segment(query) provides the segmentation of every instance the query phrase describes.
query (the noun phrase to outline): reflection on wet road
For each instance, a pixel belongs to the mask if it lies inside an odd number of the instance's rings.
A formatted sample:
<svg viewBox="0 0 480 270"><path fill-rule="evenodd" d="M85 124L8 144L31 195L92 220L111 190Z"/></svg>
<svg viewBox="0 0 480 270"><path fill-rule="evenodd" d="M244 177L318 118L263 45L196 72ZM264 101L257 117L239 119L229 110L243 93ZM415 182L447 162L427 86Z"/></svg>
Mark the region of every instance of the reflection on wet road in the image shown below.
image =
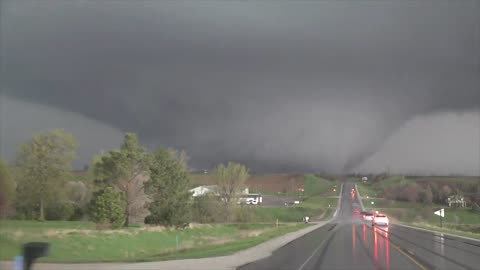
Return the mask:
<svg viewBox="0 0 480 270"><path fill-rule="evenodd" d="M460 269L475 270L480 269L480 242L474 241L422 231L397 225L391 225L387 227L366 225L361 218L359 213L361 209L357 192L351 192L355 185L346 183L344 186L339 210L335 219L330 223L296 240L274 252L270 257L238 268L243 270L252 269L272 269L307 270L320 269L335 270L340 269L397 270L418 269Z"/></svg>

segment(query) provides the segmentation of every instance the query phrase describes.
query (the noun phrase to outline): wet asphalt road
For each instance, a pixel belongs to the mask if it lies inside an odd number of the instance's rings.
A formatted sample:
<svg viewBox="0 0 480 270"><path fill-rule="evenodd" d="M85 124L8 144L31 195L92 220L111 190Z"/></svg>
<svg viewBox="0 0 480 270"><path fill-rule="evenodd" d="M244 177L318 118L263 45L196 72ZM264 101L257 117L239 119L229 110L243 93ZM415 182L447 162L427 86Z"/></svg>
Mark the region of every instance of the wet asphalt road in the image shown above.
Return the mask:
<svg viewBox="0 0 480 270"><path fill-rule="evenodd" d="M418 230L393 224L388 227L373 227L368 224L364 224L362 220L353 216L353 209L359 207L357 195L352 197L350 192L354 186L350 183L345 183L343 191L340 210L336 218L330 223L302 237L275 251L270 257L238 268L240 270L263 270L286 269L290 270L337 269L403 270L412 269L444 269L448 270L461 269L475 270L480 268L480 242Z"/></svg>

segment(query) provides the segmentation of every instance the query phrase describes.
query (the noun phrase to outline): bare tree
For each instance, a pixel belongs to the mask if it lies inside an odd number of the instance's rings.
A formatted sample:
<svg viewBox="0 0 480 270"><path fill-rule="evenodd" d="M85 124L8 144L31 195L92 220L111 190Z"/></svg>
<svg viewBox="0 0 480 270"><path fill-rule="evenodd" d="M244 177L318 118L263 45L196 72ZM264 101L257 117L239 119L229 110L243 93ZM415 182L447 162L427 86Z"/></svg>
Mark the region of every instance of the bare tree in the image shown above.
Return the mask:
<svg viewBox="0 0 480 270"><path fill-rule="evenodd" d="M91 193L84 182L78 181L69 181L66 185L66 191L68 200L69 200L76 205L80 207L84 206L88 203L91 198Z"/></svg>
<svg viewBox="0 0 480 270"><path fill-rule="evenodd" d="M127 207L126 212L128 215L128 219L130 223L136 223L141 222L143 223L144 219L149 213L148 208L147 210L146 205L149 201L149 197L145 192L144 185L150 178L145 174L140 174L135 177L130 179L126 178L122 179L118 182L117 186L125 195L125 199Z"/></svg>
<svg viewBox="0 0 480 270"><path fill-rule="evenodd" d="M411 184L410 184L406 187L404 192L406 193L405 195L408 201L413 202L414 202L418 201L419 191L419 187L417 184L413 183Z"/></svg>
<svg viewBox="0 0 480 270"><path fill-rule="evenodd" d="M176 160L178 163L184 170L188 172L188 162L190 158L184 150L179 151L173 148L168 148L167 150L168 152L174 160Z"/></svg>
<svg viewBox="0 0 480 270"><path fill-rule="evenodd" d="M222 200L225 204L227 206L232 204L238 196L241 190L245 186L245 182L249 177L249 171L244 165L236 163L229 162L227 166L221 164L216 167L213 173L215 178L215 182L218 186L218 192Z"/></svg>

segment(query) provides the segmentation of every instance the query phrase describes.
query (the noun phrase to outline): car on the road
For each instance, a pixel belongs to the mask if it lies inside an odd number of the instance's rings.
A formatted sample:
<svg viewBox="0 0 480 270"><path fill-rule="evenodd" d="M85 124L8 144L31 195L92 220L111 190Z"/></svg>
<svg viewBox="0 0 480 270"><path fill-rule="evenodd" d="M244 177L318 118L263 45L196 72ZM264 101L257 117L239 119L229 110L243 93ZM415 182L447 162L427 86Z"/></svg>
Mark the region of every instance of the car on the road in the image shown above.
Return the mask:
<svg viewBox="0 0 480 270"><path fill-rule="evenodd" d="M381 225L388 226L389 224L389 219L386 215L378 213L380 214L374 214L372 221L372 226Z"/></svg>
<svg viewBox="0 0 480 270"><path fill-rule="evenodd" d="M356 208L353 210L353 217L356 218L360 217L360 210Z"/></svg>
<svg viewBox="0 0 480 270"><path fill-rule="evenodd" d="M372 222L374 217L374 214L369 212L364 212L363 215L363 220L366 222Z"/></svg>

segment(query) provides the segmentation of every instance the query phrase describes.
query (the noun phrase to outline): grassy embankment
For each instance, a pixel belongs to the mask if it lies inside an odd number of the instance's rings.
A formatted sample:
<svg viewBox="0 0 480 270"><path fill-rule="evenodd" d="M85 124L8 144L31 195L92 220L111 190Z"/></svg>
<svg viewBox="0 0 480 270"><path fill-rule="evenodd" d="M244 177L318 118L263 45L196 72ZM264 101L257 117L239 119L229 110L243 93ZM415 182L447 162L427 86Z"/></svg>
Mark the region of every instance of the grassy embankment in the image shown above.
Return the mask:
<svg viewBox="0 0 480 270"><path fill-rule="evenodd" d="M51 243L51 255L40 260L44 262L70 262L79 263L83 262L148 261L227 255L243 249L257 245L267 240L283 234L304 228L308 225L293 223L286 224L285 222L300 222L304 216L321 216L328 218L336 207L339 188L338 182L325 180L311 175L304 177L305 199L299 206L262 207L256 206L247 207L248 211L254 214L250 221L259 223L201 225L185 230L171 230L160 227L133 227L111 231L97 231L94 224L89 222L71 222L49 221L45 222L27 221L1 221L0 240L0 260L10 260L20 253L21 244L32 241L45 241ZM278 227L274 224L278 218L280 223ZM179 240L178 251L176 245L177 235Z"/></svg>
<svg viewBox="0 0 480 270"><path fill-rule="evenodd" d="M332 215L337 205L340 186L339 181L331 181L312 175L307 175L303 176L299 175L273 174L266 174L264 175L255 175L247 181L247 186L254 187L249 191L266 195L272 195L286 199L293 200L297 200L300 196L304 199L300 204L286 207L284 205L274 206L264 206L260 205L256 206L242 206L243 214L249 222L274 222L278 219L279 222L301 222L304 216L327 218ZM192 176L195 185L209 185L215 183L210 175L197 174ZM303 187L305 191L302 195L296 188Z"/></svg>
<svg viewBox="0 0 480 270"><path fill-rule="evenodd" d="M317 217L322 217L325 219L331 216L337 205L340 185L337 181L331 181L312 175L306 175L304 178L303 188L304 187L303 201L298 205L286 207L282 206L278 207L256 207L254 209L257 220L264 221L272 221L277 218L283 222L296 222L301 221L304 216Z"/></svg>
<svg viewBox="0 0 480 270"><path fill-rule="evenodd" d="M362 202L367 209L373 211L377 210L386 214L394 219L394 222L398 222L417 227L475 238L480 238L480 213L476 212L469 208L450 208L446 205L440 205L434 204L428 205L420 203L403 201L389 200L382 198L378 198L384 188L393 185L401 185L415 182L417 180L409 179L405 179L401 177L391 177L377 184L372 184L358 183L357 185L359 192L362 197ZM440 227L440 217L433 212L441 208L445 208L445 216L442 222L442 227ZM367 195L371 198L366 199ZM453 181L461 181L457 179ZM373 206L370 202L374 202Z"/></svg>
<svg viewBox="0 0 480 270"><path fill-rule="evenodd" d="M32 221L1 221L0 240L0 260L10 260L20 253L20 248L23 243L34 241L45 241L51 244L50 256L39 260L45 262L71 262L75 263L88 262L107 262L120 261L124 262L147 261L227 255L239 250L254 246L271 238L306 227L304 224L281 224L277 227L273 224L240 224L218 225L199 225L191 229L179 230L171 230L160 227L140 227L109 231L101 231L95 230L95 224L88 222L73 222L51 221L42 222ZM177 235L179 240L178 252L176 246L176 241Z"/></svg>

